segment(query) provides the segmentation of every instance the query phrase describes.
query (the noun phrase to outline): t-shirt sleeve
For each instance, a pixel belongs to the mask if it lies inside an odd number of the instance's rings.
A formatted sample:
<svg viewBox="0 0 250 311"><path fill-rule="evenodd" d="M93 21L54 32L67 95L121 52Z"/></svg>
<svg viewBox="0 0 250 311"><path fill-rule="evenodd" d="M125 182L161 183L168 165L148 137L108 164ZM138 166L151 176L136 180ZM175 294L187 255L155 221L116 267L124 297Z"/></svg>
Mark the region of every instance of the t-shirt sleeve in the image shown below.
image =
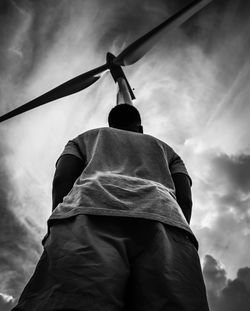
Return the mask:
<svg viewBox="0 0 250 311"><path fill-rule="evenodd" d="M69 140L67 144L65 146L63 151L59 157L56 162L56 166L59 160L62 156L67 154L68 155L73 155L80 159L85 163L85 158L84 151L80 143L78 138L76 138L72 140Z"/></svg>
<svg viewBox="0 0 250 311"><path fill-rule="evenodd" d="M190 181L191 186L192 184L192 180L189 174L183 161L179 155L172 150L171 149L172 153L169 165L169 168L172 176L173 175L177 173L182 173L187 175Z"/></svg>

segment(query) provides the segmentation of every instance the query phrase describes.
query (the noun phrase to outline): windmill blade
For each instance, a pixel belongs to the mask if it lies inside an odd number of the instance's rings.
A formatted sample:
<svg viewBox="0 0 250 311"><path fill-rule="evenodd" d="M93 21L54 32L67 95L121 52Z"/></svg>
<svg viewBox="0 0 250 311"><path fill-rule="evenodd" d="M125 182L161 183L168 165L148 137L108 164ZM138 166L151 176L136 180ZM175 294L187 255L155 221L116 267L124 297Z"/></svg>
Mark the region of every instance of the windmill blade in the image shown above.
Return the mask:
<svg viewBox="0 0 250 311"><path fill-rule="evenodd" d="M124 50L118 55L114 61L114 63L121 66L125 66L130 65L136 62L140 59L153 47L155 43L159 40L163 33L165 34L171 30L178 27L186 21L192 16L199 11L209 3L213 0L196 0L169 18L137 40L131 44Z"/></svg>
<svg viewBox="0 0 250 311"><path fill-rule="evenodd" d="M146 54L153 46L163 33L177 27L183 23L193 15L213 0L196 0L180 11L140 38L130 45L124 50L112 61L113 65L123 66L130 65L136 62ZM55 100L83 90L98 80L103 72L110 69L111 63L107 63L103 65L76 77L68 81L46 93L35 99L15 109L0 117L0 122L1 122L22 113Z"/></svg>
<svg viewBox="0 0 250 311"><path fill-rule="evenodd" d="M105 64L85 73L78 76L64 83L42 95L19 107L11 111L0 117L0 122L4 121L15 116L50 102L55 100L69 95L80 91L88 87L97 81L100 77L102 73L108 69L107 64Z"/></svg>

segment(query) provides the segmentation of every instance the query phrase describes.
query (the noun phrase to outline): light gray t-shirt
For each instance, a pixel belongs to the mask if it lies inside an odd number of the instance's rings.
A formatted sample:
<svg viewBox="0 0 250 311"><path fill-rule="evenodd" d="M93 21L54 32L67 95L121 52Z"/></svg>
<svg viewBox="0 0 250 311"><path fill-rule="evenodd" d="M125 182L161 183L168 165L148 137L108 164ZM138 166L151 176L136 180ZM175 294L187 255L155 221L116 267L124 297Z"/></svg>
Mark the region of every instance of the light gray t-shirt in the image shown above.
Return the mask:
<svg viewBox="0 0 250 311"><path fill-rule="evenodd" d="M185 230L193 234L176 200L175 193L175 187L171 175L178 173L189 175L182 160L172 148L165 143L149 135L106 127L88 131L68 142L61 156L67 154L72 154L84 162L84 169L68 194L52 213L50 220L61 219L83 214L133 217L156 220Z"/></svg>

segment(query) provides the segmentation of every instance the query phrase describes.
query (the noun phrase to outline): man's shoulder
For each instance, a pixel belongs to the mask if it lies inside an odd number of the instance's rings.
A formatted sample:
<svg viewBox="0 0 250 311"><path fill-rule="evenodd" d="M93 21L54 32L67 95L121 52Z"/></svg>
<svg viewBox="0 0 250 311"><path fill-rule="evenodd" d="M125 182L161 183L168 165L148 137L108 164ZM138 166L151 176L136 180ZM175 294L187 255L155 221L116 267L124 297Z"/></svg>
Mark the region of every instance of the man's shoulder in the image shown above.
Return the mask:
<svg viewBox="0 0 250 311"><path fill-rule="evenodd" d="M104 130L108 129L108 127L99 127L101 128L96 128L85 131L78 135L75 139L81 138L79 139L89 136L96 135L101 131L106 131Z"/></svg>
<svg viewBox="0 0 250 311"><path fill-rule="evenodd" d="M96 128L88 130L82 133L75 138L78 139L83 139L87 138L96 137L100 134L104 135L108 135L112 136L112 135L116 136L117 135L122 137L123 136L131 137L132 139L144 141L154 142L163 147L170 148L171 148L167 143L157 138L152 135L143 133L139 133L123 130L118 129L110 127L99 127L101 128Z"/></svg>

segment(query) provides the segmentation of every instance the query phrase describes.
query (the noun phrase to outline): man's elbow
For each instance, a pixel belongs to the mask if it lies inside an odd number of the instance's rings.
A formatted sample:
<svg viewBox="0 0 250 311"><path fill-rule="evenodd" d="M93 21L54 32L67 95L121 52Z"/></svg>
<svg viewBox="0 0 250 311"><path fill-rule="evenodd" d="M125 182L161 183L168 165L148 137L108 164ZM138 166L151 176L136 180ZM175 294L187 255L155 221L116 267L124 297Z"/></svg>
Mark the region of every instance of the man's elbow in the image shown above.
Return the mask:
<svg viewBox="0 0 250 311"><path fill-rule="evenodd" d="M55 176L52 183L52 192L53 196L55 193L57 197L58 195L63 196L67 195L72 188L75 181L75 179L64 178L60 176Z"/></svg>
<svg viewBox="0 0 250 311"><path fill-rule="evenodd" d="M187 208L192 209L193 204L192 199L192 198L188 196L189 197L185 197L183 200L183 202Z"/></svg>
<svg viewBox="0 0 250 311"><path fill-rule="evenodd" d="M52 210L54 210L57 205L63 201L63 199L70 191L72 189L73 183L68 181L67 179L66 179L58 176L54 178L52 184L52 196L53 206Z"/></svg>
<svg viewBox="0 0 250 311"><path fill-rule="evenodd" d="M52 188L56 188L66 182L64 181L66 180L65 177L58 174L55 174L54 179L53 177Z"/></svg>
<svg viewBox="0 0 250 311"><path fill-rule="evenodd" d="M181 198L177 199L178 204L179 204L184 215L188 223L190 223L192 211L192 204L193 206L192 199L189 197L184 197L186 198Z"/></svg>

